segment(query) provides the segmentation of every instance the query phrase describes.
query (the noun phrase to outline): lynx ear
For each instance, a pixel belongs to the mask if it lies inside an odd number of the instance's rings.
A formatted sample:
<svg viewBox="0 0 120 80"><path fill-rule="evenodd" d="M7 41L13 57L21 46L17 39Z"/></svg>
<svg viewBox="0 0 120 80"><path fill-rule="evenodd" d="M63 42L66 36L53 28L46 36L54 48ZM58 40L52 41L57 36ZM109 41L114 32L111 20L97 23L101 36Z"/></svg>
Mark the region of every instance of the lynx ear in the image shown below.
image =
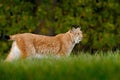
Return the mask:
<svg viewBox="0 0 120 80"><path fill-rule="evenodd" d="M81 30L79 29L81 29L80 25L77 29Z"/></svg>
<svg viewBox="0 0 120 80"><path fill-rule="evenodd" d="M79 25L78 24L77 29L81 29L81 26Z"/></svg>
<svg viewBox="0 0 120 80"><path fill-rule="evenodd" d="M70 31L72 33L76 30L73 26Z"/></svg>

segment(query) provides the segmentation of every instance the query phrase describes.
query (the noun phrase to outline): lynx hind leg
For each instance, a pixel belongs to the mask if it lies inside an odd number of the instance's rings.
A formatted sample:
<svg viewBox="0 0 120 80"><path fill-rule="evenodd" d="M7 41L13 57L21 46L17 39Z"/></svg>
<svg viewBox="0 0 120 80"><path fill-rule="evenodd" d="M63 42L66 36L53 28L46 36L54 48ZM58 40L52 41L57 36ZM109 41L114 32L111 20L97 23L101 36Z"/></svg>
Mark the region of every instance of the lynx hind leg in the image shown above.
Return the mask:
<svg viewBox="0 0 120 80"><path fill-rule="evenodd" d="M12 44L11 50L7 57L5 61L9 62L15 60L19 59L21 56L21 54L20 49L19 49L17 44L15 40Z"/></svg>

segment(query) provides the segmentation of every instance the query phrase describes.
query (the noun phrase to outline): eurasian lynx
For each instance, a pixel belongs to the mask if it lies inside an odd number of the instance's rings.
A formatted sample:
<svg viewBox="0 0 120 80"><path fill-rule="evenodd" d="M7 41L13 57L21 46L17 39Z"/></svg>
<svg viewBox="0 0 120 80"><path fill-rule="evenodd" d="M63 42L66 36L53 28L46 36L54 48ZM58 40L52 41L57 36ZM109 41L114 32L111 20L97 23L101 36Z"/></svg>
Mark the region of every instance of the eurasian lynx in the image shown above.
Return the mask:
<svg viewBox="0 0 120 80"><path fill-rule="evenodd" d="M32 56L43 56L47 54L51 54L60 56L63 55L70 55L71 52L75 45L75 44L79 43L82 39L83 35L82 37L82 30L81 32L80 28L74 28L70 29L68 32L61 34L59 34L55 36L50 36L38 35L30 33L26 33L20 34L10 35L9 38L10 40L14 40L13 41L10 53L8 55L5 61L12 61L19 58L24 58Z"/></svg>

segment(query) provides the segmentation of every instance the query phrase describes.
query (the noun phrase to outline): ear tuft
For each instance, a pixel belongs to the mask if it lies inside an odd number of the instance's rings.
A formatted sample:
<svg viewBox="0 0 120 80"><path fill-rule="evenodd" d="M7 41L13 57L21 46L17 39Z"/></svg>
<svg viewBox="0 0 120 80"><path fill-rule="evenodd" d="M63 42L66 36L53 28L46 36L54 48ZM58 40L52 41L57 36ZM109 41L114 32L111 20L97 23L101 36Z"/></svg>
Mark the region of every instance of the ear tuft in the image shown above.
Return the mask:
<svg viewBox="0 0 120 80"><path fill-rule="evenodd" d="M77 29L81 29L81 26L79 25L78 24Z"/></svg>
<svg viewBox="0 0 120 80"><path fill-rule="evenodd" d="M81 26L79 25L72 25L72 28L73 26L76 30L77 28L81 29Z"/></svg>

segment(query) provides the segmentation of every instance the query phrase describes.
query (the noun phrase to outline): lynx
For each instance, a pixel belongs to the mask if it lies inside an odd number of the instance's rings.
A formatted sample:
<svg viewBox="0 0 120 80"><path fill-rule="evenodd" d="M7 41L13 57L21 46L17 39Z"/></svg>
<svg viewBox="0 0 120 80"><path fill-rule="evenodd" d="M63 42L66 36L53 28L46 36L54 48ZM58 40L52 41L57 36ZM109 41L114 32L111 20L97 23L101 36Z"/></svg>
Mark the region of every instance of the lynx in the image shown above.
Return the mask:
<svg viewBox="0 0 120 80"><path fill-rule="evenodd" d="M29 33L17 34L8 36L9 40L12 40L13 41L12 46L10 52L7 57L5 61L11 61L16 60L20 58L21 59L33 56L43 56L49 54L51 54L61 56L69 56L71 52L75 45L75 44L79 43L82 39L83 35L82 34L82 30L81 32L80 28L73 28L68 31L68 32L56 35L57 36L50 36L40 35Z"/></svg>

